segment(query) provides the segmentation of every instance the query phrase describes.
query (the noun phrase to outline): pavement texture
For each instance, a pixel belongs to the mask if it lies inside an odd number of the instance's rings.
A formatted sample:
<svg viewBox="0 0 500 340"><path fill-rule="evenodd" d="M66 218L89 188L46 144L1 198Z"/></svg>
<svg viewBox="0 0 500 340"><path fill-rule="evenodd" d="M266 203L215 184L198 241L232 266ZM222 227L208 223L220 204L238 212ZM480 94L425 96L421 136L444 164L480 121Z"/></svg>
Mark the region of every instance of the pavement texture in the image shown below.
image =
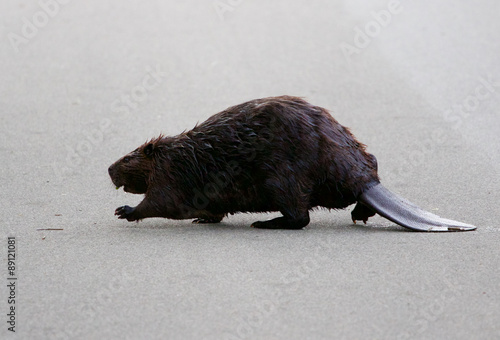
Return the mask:
<svg viewBox="0 0 500 340"><path fill-rule="evenodd" d="M3 0L0 5L0 138L1 230L0 339L496 339L500 338L500 209L499 171L500 157L500 39L500 1L429 1L232 1L25 1ZM227 107L250 99L284 94L300 96L328 110L377 156L383 185L437 215L477 225L477 231L464 233L412 233L378 216L365 225L352 225L349 210L312 212L310 225L302 231L254 230L249 224L277 214L237 214L216 225L193 225L188 221L153 219L134 224L119 220L112 214L118 205L136 205L142 197L114 190L107 173L109 164L160 132L173 136ZM11 310L8 264L8 237L15 237L15 333L8 330Z"/></svg>

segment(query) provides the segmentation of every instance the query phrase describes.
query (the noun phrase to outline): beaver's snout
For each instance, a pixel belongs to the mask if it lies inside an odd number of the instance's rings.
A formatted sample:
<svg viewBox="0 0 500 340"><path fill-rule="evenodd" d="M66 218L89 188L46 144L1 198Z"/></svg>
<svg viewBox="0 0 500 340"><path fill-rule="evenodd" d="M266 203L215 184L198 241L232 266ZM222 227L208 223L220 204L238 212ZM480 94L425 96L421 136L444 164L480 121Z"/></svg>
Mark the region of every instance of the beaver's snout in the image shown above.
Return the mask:
<svg viewBox="0 0 500 340"><path fill-rule="evenodd" d="M119 179L115 164L112 164L108 169L108 173L112 181L112 182L116 187L116 189L119 189L123 184Z"/></svg>

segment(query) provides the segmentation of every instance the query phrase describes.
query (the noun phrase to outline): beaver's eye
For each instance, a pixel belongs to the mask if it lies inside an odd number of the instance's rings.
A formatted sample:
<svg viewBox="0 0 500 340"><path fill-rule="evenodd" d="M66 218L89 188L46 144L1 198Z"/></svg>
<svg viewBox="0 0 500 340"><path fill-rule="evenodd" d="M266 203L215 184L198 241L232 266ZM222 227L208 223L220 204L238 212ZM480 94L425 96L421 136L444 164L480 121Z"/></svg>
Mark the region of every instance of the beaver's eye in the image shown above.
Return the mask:
<svg viewBox="0 0 500 340"><path fill-rule="evenodd" d="M130 162L131 158L128 156L123 158L123 162L126 163Z"/></svg>

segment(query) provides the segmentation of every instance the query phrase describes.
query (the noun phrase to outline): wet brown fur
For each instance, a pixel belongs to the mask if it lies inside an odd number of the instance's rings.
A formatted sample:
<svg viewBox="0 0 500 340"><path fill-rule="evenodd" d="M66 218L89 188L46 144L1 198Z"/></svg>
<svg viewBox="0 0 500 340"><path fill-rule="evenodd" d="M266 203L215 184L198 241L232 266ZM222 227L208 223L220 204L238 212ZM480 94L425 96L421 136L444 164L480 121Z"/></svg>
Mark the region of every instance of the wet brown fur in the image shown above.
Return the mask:
<svg viewBox="0 0 500 340"><path fill-rule="evenodd" d="M264 228L301 228L309 223L309 210L315 207L344 208L354 203L360 194L379 182L375 157L365 151L365 145L357 141L348 129L339 124L325 109L312 105L297 97L282 96L254 100L231 107L211 117L191 130L173 137L160 136L149 141L116 162L108 170L114 184L128 192L145 195L144 200L136 207L122 206L115 211L117 215L130 221L151 217L162 217L176 219L196 218L198 222L219 222L225 215L240 212L257 212L280 211L284 216L269 221L255 222L252 226ZM374 215L358 206L355 210L362 217Z"/></svg>

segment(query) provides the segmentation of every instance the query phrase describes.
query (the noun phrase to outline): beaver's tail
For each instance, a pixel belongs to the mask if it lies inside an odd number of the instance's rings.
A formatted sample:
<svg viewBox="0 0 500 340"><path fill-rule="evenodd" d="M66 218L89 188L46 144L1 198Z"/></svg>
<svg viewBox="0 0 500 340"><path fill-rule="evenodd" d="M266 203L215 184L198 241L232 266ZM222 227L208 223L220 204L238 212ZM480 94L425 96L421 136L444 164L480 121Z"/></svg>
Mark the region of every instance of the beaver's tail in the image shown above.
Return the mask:
<svg viewBox="0 0 500 340"><path fill-rule="evenodd" d="M358 199L358 203L351 214L354 223L358 220L362 220L366 223L367 218L372 216L376 213L402 226L413 230L420 231L442 232L443 231L465 231L476 230L475 226L452 220L443 218L422 209L405 199L391 192L379 183L360 195Z"/></svg>

